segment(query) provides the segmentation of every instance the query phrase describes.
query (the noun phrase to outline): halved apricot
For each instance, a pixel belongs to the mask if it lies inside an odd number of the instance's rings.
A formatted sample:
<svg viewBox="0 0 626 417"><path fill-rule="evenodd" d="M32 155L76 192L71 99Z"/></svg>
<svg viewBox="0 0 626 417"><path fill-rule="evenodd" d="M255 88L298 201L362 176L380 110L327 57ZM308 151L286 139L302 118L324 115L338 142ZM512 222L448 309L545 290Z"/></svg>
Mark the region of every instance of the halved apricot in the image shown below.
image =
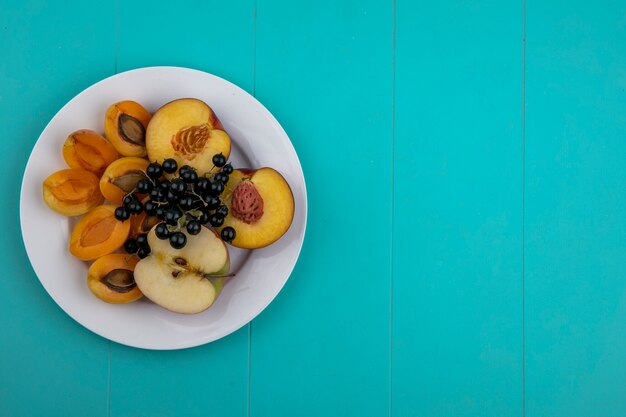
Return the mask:
<svg viewBox="0 0 626 417"><path fill-rule="evenodd" d="M128 303L136 300L142 297L142 293L135 283L133 271L139 259L134 256L123 254L110 254L99 258L91 265L88 271L87 282L90 289L97 297L106 302L115 304Z"/></svg>
<svg viewBox="0 0 626 417"><path fill-rule="evenodd" d="M58 171L47 177L43 184L43 199L50 208L61 214L68 216L76 216L84 214L94 207L102 204L104 198L100 192L98 185L98 177L91 172L84 169L76 168L71 168Z"/></svg>
<svg viewBox="0 0 626 417"><path fill-rule="evenodd" d="M82 218L77 223L70 237L70 253L82 260L92 260L113 252L122 246L129 234L130 226L130 221L121 222L115 218L114 213L116 207L112 205L102 205L93 209Z"/></svg>
<svg viewBox="0 0 626 417"><path fill-rule="evenodd" d="M134 190L140 180L146 178L145 172L149 163L146 159L135 157L126 157L116 160L107 167L100 180L100 190L103 196L115 204L121 205L123 197Z"/></svg>
<svg viewBox="0 0 626 417"><path fill-rule="evenodd" d="M147 155L145 146L146 130L152 115L145 108L138 103L130 100L126 100L111 105L107 110L105 117L105 135L117 150L121 154L125 156L135 156L139 157Z"/></svg>
<svg viewBox="0 0 626 417"><path fill-rule="evenodd" d="M119 158L119 154L110 142L94 131L85 129L72 132L67 138L63 146L63 156L69 167L76 168L82 168L92 172L99 176L103 173L107 166L114 161Z"/></svg>

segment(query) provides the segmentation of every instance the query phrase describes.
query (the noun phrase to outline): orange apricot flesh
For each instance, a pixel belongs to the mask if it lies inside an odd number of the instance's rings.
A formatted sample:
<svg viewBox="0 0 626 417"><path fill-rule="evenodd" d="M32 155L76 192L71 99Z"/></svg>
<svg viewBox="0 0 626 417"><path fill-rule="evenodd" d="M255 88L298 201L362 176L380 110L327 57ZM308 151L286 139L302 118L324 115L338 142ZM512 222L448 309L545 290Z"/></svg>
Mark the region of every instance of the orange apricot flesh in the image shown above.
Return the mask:
<svg viewBox="0 0 626 417"><path fill-rule="evenodd" d="M104 199L98 186L98 177L91 172L80 168L72 168L58 171L47 177L43 184L43 198L46 204L52 209L61 214L68 216L76 216L84 214L96 206L101 205Z"/></svg>
<svg viewBox="0 0 626 417"><path fill-rule="evenodd" d="M71 235L69 249L71 254L82 260L92 260L113 252L120 248L128 237L130 229L130 221L126 221L122 222L115 219L114 212L116 207L112 205L102 205L93 209L80 219L76 225Z"/></svg>
<svg viewBox="0 0 626 417"><path fill-rule="evenodd" d="M121 155L127 156L142 157L147 155L145 144L146 132L151 115L145 108L135 101L127 100L115 103L107 109L105 117L105 135Z"/></svg>
<svg viewBox="0 0 626 417"><path fill-rule="evenodd" d="M132 302L142 297L142 293L135 283L133 271L139 259L131 255L115 253L103 256L97 259L90 267L88 271L87 282L92 293L102 300L108 303L119 304Z"/></svg>
<svg viewBox="0 0 626 417"><path fill-rule="evenodd" d="M62 151L64 159L68 165L73 168L83 168L99 176L103 173L107 166L114 161L119 158L119 154L110 142L100 135L92 130L83 129L74 132L68 136L64 143Z"/></svg>
<svg viewBox="0 0 626 417"><path fill-rule="evenodd" d="M121 205L123 197L134 190L137 184L141 179L146 178L145 171L150 162L145 159L136 157L124 157L115 161L107 167L100 180L100 191L105 198L117 205Z"/></svg>

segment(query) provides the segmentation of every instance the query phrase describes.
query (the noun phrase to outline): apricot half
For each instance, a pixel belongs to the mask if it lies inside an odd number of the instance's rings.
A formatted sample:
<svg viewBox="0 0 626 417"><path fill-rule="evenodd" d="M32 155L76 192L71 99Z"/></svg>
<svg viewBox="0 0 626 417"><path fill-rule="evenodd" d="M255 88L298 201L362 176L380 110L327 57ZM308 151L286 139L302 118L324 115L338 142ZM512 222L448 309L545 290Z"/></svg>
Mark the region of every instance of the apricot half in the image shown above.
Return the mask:
<svg viewBox="0 0 626 417"><path fill-rule="evenodd" d="M143 295L137 286L134 279L134 269L139 259L134 256L123 254L110 254L99 258L91 265L88 271L87 282L90 289L97 297L106 302L116 304L127 303L140 299Z"/></svg>
<svg viewBox="0 0 626 417"><path fill-rule="evenodd" d="M43 199L50 208L61 214L68 216L76 216L84 214L94 207L102 204L104 199L98 187L98 177L91 172L80 168L72 168L58 171L47 177L43 184Z"/></svg>
<svg viewBox="0 0 626 417"><path fill-rule="evenodd" d="M233 190L225 199L229 212L221 228L228 226L235 228L236 236L231 245L242 248L251 249L264 247L278 240L289 228L292 222L294 213L294 199L290 188L283 176L274 169L265 167L257 170L246 170L242 169L234 170L230 177L228 187Z"/></svg>
<svg viewBox="0 0 626 417"><path fill-rule="evenodd" d="M105 198L117 205L121 205L123 197L134 190L140 180L146 178L145 172L149 163L146 159L135 157L125 157L117 160L109 165L103 174L100 180L100 191Z"/></svg>
<svg viewBox="0 0 626 417"><path fill-rule="evenodd" d="M187 98L173 101L162 106L154 115L149 123L146 135L146 145L149 159L154 162L161 162L168 158L174 158L179 166L188 165L203 173L213 168L212 157L217 154L221 153L228 158L231 145L229 137L213 110L205 103L197 99Z"/></svg>
<svg viewBox="0 0 626 417"><path fill-rule="evenodd" d="M110 142L100 135L92 130L83 129L71 133L66 139L62 150L64 159L68 165L73 168L82 168L92 172L99 176L103 173L107 166L114 161L119 158L119 154Z"/></svg>
<svg viewBox="0 0 626 417"><path fill-rule="evenodd" d="M77 223L70 237L70 245L69 249L71 254L82 260L92 260L113 252L122 246L129 234L130 226L130 221L121 222L115 219L114 212L116 207L112 205L102 205L93 209L82 218Z"/></svg>
<svg viewBox="0 0 626 417"><path fill-rule="evenodd" d="M126 100L113 104L107 109L105 117L105 135L121 155L140 157L146 155L145 141L146 137L146 129L151 118L151 114L142 106L137 102Z"/></svg>

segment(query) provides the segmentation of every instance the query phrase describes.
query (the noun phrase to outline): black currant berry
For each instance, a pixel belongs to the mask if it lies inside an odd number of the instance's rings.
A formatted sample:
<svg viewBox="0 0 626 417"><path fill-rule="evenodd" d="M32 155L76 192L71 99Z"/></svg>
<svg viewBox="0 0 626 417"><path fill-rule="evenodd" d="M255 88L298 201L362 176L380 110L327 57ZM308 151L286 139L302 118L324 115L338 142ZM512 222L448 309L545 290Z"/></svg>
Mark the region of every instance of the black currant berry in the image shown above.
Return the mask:
<svg viewBox="0 0 626 417"><path fill-rule="evenodd" d="M227 175L229 175L233 172L233 168L231 164L226 164L221 170L221 172Z"/></svg>
<svg viewBox="0 0 626 417"><path fill-rule="evenodd" d="M194 189L194 190L200 194L204 193L205 192L209 189L210 185L210 181L206 178L204 177L200 177L196 182Z"/></svg>
<svg viewBox="0 0 626 417"><path fill-rule="evenodd" d="M166 224L164 223L160 223L156 226L155 231L155 233L158 238L162 240L169 238L170 234L169 229L168 229Z"/></svg>
<svg viewBox="0 0 626 417"><path fill-rule="evenodd" d="M223 241L228 242L232 242L234 239L236 235L235 229L229 226L226 227L221 230L221 237Z"/></svg>
<svg viewBox="0 0 626 417"><path fill-rule="evenodd" d="M180 178L186 183L194 183L197 181L198 177L196 172L192 168L188 168L190 169L186 170L182 173L180 173Z"/></svg>
<svg viewBox="0 0 626 417"><path fill-rule="evenodd" d="M186 245L187 239L184 233L180 232L176 232L172 234L171 234L169 238L170 244L173 248L177 249L181 249L182 248Z"/></svg>
<svg viewBox="0 0 626 417"><path fill-rule="evenodd" d="M141 202L137 201L133 201L128 204L127 209L133 214L140 214L143 210L143 205Z"/></svg>
<svg viewBox="0 0 626 417"><path fill-rule="evenodd" d="M153 201L157 201L162 200L165 198L166 194L165 190L163 188L159 187L160 188L154 188L150 193L150 199Z"/></svg>
<svg viewBox="0 0 626 417"><path fill-rule="evenodd" d="M225 185L228 181L229 180L229 176L223 173L219 173L215 175L215 181L217 181Z"/></svg>
<svg viewBox="0 0 626 417"><path fill-rule="evenodd" d="M173 192L177 194L181 194L182 193L186 190L186 186L184 181L182 179L178 178L173 180L172 179L169 189Z"/></svg>
<svg viewBox="0 0 626 417"><path fill-rule="evenodd" d="M220 154L214 155L212 159L213 164L217 167L223 167L226 163L226 158L221 152Z"/></svg>
<svg viewBox="0 0 626 417"><path fill-rule="evenodd" d="M124 245L124 249L127 253L132 254L136 253L139 248L139 246L136 240L132 238L130 238L125 241Z"/></svg>
<svg viewBox="0 0 626 417"><path fill-rule="evenodd" d="M223 205L220 205L216 210L216 214L226 217L227 216L229 211L227 206Z"/></svg>
<svg viewBox="0 0 626 417"><path fill-rule="evenodd" d="M155 179L159 178L162 174L163 173L161 165L155 162L154 162L150 164L149 164L146 170L146 173L150 178Z"/></svg>
<svg viewBox="0 0 626 417"><path fill-rule="evenodd" d="M218 181L213 181L211 184L210 192L215 195L219 195L223 192L224 188L224 184Z"/></svg>
<svg viewBox="0 0 626 417"><path fill-rule="evenodd" d="M179 199L179 206L184 210L190 210L194 204L194 200L195 199L190 196L184 196Z"/></svg>
<svg viewBox="0 0 626 417"><path fill-rule="evenodd" d="M148 216L154 216L158 207L155 203L151 201L147 201L144 205L144 210Z"/></svg>
<svg viewBox="0 0 626 417"><path fill-rule="evenodd" d="M158 206L155 211L155 216L160 219L163 219L165 215L166 211L167 210L163 207Z"/></svg>
<svg viewBox="0 0 626 417"><path fill-rule="evenodd" d="M200 233L202 227L199 221L196 220L192 220L187 224L186 228L188 233L192 235L196 235Z"/></svg>
<svg viewBox="0 0 626 417"><path fill-rule="evenodd" d="M124 221L129 219L130 217L130 211L125 207L117 207L115 210L114 214L116 219L120 221Z"/></svg>
<svg viewBox="0 0 626 417"><path fill-rule="evenodd" d="M205 224L209 222L209 218L210 218L209 214L203 211L199 217L198 218L198 222L202 223L200 224Z"/></svg>
<svg viewBox="0 0 626 417"><path fill-rule="evenodd" d="M168 224L172 225L176 225L178 221L182 216L182 213L177 209L173 208L166 211L164 215L164 219Z"/></svg>
<svg viewBox="0 0 626 417"><path fill-rule="evenodd" d="M178 168L176 160L169 158L171 159L165 159L162 164L162 168L164 172L168 173L172 173L176 172L177 168Z"/></svg>
<svg viewBox="0 0 626 417"><path fill-rule="evenodd" d="M217 214L214 214L210 216L209 220L210 224L214 227L221 227L224 222L224 217Z"/></svg>
<svg viewBox="0 0 626 417"><path fill-rule="evenodd" d="M147 257L150 253L151 251L149 247L141 247L137 252L137 256L141 259L143 259Z"/></svg>
<svg viewBox="0 0 626 417"><path fill-rule="evenodd" d="M169 203L176 204L174 203L178 202L179 196L171 191L166 192L168 193L166 195L166 199Z"/></svg>
<svg viewBox="0 0 626 417"><path fill-rule="evenodd" d="M220 200L217 196L211 195L207 195L204 199L205 203L206 201L207 207L208 209L213 210L217 208L220 204Z"/></svg>
<svg viewBox="0 0 626 417"><path fill-rule="evenodd" d="M132 194L127 194L123 199L123 205L128 208L128 206L131 202L136 201L134 194L130 193Z"/></svg>
<svg viewBox="0 0 626 417"><path fill-rule="evenodd" d="M153 186L151 182L147 179L141 179L137 184L137 191L140 193L144 194L148 193L152 190Z"/></svg>
<svg viewBox="0 0 626 417"><path fill-rule="evenodd" d="M136 241L139 246L140 247L144 247L148 246L147 235L146 233L141 233L136 237Z"/></svg>

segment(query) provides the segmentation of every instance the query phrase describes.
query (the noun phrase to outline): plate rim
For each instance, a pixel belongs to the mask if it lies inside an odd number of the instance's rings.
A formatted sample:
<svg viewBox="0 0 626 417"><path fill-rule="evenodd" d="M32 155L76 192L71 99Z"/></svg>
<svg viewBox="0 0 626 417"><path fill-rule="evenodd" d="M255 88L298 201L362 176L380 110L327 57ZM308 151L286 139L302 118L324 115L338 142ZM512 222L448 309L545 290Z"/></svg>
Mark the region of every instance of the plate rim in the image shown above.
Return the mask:
<svg viewBox="0 0 626 417"><path fill-rule="evenodd" d="M221 339L237 331L250 323L264 311L275 299L282 290L290 278L299 260L306 237L308 222L308 196L306 180L300 159L291 139L275 116L256 97L234 83L220 76L194 68L178 66L149 66L135 68L117 73L101 79L78 92L60 108L55 113L46 124L33 144L24 168L20 185L19 204L19 211L20 231L24 248L30 265L38 281L48 295L61 310L74 321L90 332L110 341L123 345L139 349L164 351L188 349L205 345ZM294 262L289 266L287 275L283 282L277 287L275 291L258 310L251 314L249 319L242 324L224 330L202 340L177 346L159 346L147 344L141 345L129 343L119 339L107 336L88 326L79 318L69 313L66 309L51 293L49 289L39 276L33 264L24 233L24 216L25 212L24 203L24 191L26 180L26 174L31 163L34 151L46 131L59 114L82 94L109 80L127 74L148 71L163 71L168 71L198 73L226 84L230 88L237 90L257 104L259 108L264 114L287 139L287 144L293 152L302 181L303 196L302 207L303 216L302 231L302 236L299 242Z"/></svg>

